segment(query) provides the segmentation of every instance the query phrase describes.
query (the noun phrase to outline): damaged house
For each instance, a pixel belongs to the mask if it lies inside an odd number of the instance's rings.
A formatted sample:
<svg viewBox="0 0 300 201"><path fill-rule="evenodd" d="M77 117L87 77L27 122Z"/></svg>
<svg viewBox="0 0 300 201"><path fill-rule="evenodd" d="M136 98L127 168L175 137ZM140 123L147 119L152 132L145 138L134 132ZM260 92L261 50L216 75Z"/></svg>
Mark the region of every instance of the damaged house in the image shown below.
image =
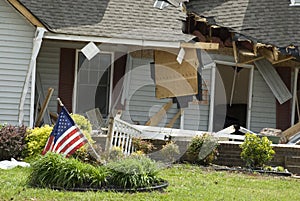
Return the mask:
<svg viewBox="0 0 300 201"><path fill-rule="evenodd" d="M211 1L191 0L187 2L175 0L169 1L119 1L113 0L67 1L18 0L0 0L0 12L6 19L1 21L0 46L1 58L0 64L1 80L0 121L13 124L22 123L30 126L39 125L37 117L44 100L49 99L42 123L52 123L59 108L56 98L60 98L70 112L86 115L89 111L98 110L104 119L121 112L121 119L133 124L205 131L216 131L233 124L238 124L258 133L264 127L278 128L284 130L299 121L298 88L298 64L299 52L297 47L300 40L297 17L300 7L292 6L290 1L277 1L261 2L257 0L241 1Z"/></svg>
<svg viewBox="0 0 300 201"><path fill-rule="evenodd" d="M294 1L260 1L256 0L242 1L195 1L191 0L187 5L188 15L188 23L186 32L196 35L199 41L208 41L217 42L221 45L218 51L212 51L208 52L211 58L215 62L216 76L215 83L216 87L215 94L214 111L215 124L224 119L220 116L218 108L226 109L225 116L225 125L237 120L242 125L258 133L263 127L277 128L285 130L299 121L298 66L299 52L298 48L300 39L298 21L297 17L300 9ZM226 101L220 100L224 97L220 90L220 83L226 89L222 92L226 94ZM226 106L222 105L226 102Z"/></svg>

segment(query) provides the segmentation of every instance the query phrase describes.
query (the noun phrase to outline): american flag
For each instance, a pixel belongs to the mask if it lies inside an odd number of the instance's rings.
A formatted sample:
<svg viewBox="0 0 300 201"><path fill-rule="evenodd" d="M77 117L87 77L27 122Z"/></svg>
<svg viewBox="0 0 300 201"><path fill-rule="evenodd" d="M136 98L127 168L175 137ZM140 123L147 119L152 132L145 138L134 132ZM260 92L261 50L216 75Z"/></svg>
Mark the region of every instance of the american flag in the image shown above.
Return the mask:
<svg viewBox="0 0 300 201"><path fill-rule="evenodd" d="M74 121L69 114L67 110L63 105L57 121L48 139L44 149L42 153L43 155L47 153L49 151L57 153L63 154L67 157L71 155L78 149L86 143L87 143L87 139L77 126L76 126Z"/></svg>

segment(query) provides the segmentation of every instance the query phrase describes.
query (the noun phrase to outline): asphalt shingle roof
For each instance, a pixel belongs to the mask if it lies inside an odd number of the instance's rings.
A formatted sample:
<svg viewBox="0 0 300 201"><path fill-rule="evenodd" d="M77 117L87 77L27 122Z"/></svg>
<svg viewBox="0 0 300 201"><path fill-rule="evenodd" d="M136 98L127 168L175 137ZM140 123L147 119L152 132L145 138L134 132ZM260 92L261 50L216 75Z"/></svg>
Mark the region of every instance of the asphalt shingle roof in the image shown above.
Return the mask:
<svg viewBox="0 0 300 201"><path fill-rule="evenodd" d="M210 24L213 24L228 28L235 32L242 34L260 42L273 45L279 47L285 47L291 45L300 46L300 6L290 6L290 0L211 0L190 0L190 2L186 3L188 11L192 12L200 16L208 18Z"/></svg>
<svg viewBox="0 0 300 201"><path fill-rule="evenodd" d="M182 12L180 7L176 7L171 5L162 10L153 7L154 0L68 0L18 0L51 31L55 33L88 36L95 36L113 38L150 40L161 41L185 41L191 39L191 36L182 33L182 20L185 20L186 15Z"/></svg>

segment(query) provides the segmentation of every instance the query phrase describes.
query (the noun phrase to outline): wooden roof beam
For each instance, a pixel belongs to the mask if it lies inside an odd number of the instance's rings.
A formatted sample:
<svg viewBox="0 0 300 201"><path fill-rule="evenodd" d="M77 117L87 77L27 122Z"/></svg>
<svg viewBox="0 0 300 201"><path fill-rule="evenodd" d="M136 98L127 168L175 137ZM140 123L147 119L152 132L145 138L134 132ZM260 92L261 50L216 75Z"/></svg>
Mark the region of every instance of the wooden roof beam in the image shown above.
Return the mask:
<svg viewBox="0 0 300 201"><path fill-rule="evenodd" d="M202 42L197 42L195 43L181 43L180 47L183 48L194 48L199 49L214 50L218 50L219 48L219 43Z"/></svg>
<svg viewBox="0 0 300 201"><path fill-rule="evenodd" d="M17 10L32 24L37 27L44 27L44 26L34 15L29 12L29 10L25 7L17 0L6 0Z"/></svg>
<svg viewBox="0 0 300 201"><path fill-rule="evenodd" d="M296 57L290 56L287 57L276 61L273 61L272 63L273 65L287 61L288 61L295 58Z"/></svg>

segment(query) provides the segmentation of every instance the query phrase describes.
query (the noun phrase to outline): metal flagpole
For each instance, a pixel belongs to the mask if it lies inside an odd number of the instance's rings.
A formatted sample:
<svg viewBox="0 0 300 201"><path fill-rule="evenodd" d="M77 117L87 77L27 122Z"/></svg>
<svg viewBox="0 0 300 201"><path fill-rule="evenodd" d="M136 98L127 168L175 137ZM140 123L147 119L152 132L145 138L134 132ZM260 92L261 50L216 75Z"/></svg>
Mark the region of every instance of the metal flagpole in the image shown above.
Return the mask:
<svg viewBox="0 0 300 201"><path fill-rule="evenodd" d="M87 142L90 146L96 156L98 161L100 161L101 157L100 159L99 153L98 155L96 151L90 143L88 139L86 137L83 132L82 133L85 137L87 140ZM64 105L60 99L61 98L57 98L57 100L60 106L63 107L64 107Z"/></svg>

